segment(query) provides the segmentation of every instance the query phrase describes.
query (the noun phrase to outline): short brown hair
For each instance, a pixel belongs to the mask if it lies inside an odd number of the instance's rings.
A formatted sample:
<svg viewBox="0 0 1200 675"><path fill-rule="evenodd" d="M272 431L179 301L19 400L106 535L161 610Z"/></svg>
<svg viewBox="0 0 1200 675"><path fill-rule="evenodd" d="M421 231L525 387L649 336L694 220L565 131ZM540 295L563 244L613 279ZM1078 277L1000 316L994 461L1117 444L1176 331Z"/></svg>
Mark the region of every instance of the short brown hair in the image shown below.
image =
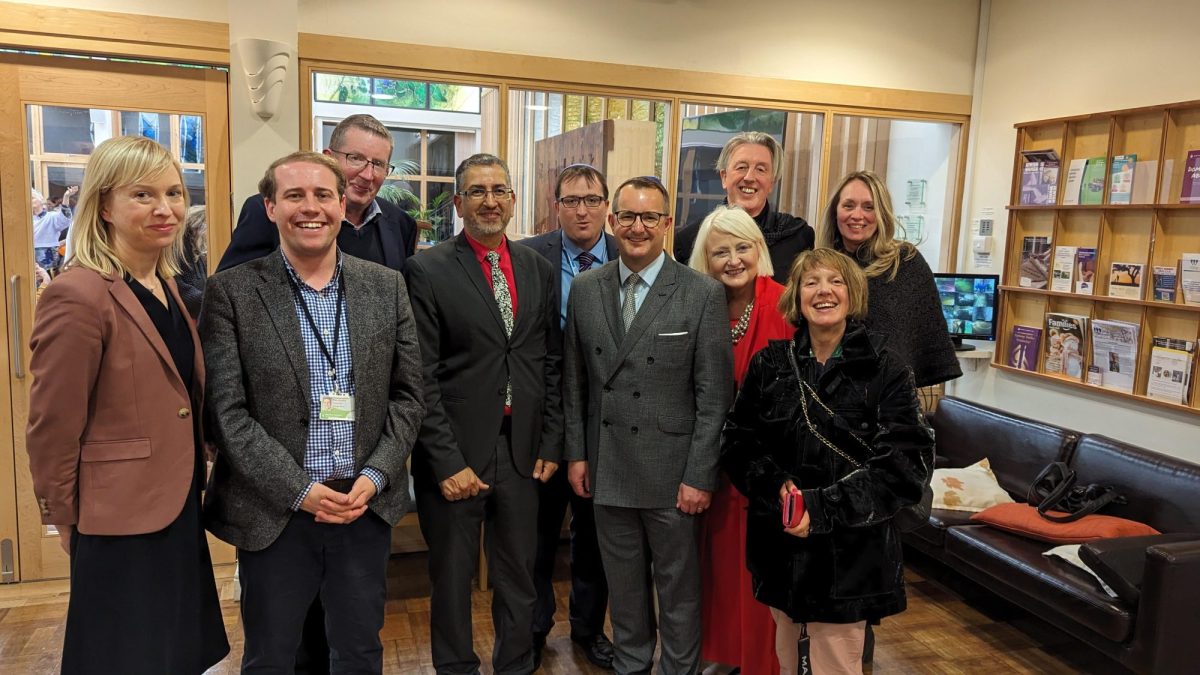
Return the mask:
<svg viewBox="0 0 1200 675"><path fill-rule="evenodd" d="M582 177L586 182L600 185L604 201L609 199L609 191L605 176L597 169L587 164L573 164L563 169L557 177L554 195L556 200L560 198L562 185L566 182Z"/></svg>
<svg viewBox="0 0 1200 675"><path fill-rule="evenodd" d="M847 315L849 319L864 320L868 310L868 293L866 276L856 262L844 254L831 248L816 248L802 253L796 258L791 267L786 288L778 304L778 309L785 319L793 325L799 327L804 319L799 307L800 287L804 275L817 268L824 268L837 272L846 284L848 307Z"/></svg>
<svg viewBox="0 0 1200 675"><path fill-rule="evenodd" d="M275 170L282 165L297 163L307 163L325 167L333 173L336 179L338 197L344 196L346 188L346 178L338 162L328 155L309 151L297 151L276 160L268 167L258 185L260 195L274 203L277 189Z"/></svg>
<svg viewBox="0 0 1200 675"><path fill-rule="evenodd" d="M351 129L358 129L387 140L389 144L389 156L394 145L393 139L387 128L376 118L368 114L354 114L345 118L336 125L331 135L328 148L332 150L337 150L341 147L345 134Z"/></svg>
<svg viewBox="0 0 1200 675"><path fill-rule="evenodd" d="M613 213L616 213L620 194L625 187L631 187L635 189L656 190L662 195L664 207L667 211L667 215L670 215L670 211L669 197L666 189L661 180L654 176L641 176L628 179L625 181L613 192L612 209Z"/></svg>

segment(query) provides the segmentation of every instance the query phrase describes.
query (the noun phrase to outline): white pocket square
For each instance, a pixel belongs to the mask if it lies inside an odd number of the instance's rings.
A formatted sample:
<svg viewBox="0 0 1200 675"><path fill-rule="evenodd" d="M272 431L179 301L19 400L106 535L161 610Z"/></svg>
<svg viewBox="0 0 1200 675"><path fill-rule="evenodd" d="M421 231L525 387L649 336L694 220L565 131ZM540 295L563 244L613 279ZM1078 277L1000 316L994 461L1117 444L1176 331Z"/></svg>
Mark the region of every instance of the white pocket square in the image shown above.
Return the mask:
<svg viewBox="0 0 1200 675"><path fill-rule="evenodd" d="M660 333L657 335L663 337L667 337L684 336L688 334L687 330L682 332Z"/></svg>

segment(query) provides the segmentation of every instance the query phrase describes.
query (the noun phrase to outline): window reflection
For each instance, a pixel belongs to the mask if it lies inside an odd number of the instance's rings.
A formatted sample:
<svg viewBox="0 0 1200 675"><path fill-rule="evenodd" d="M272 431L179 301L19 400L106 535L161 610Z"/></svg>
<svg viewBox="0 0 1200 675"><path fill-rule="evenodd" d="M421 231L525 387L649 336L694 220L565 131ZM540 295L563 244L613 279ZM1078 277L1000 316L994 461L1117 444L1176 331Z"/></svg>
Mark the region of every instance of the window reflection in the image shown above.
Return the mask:
<svg viewBox="0 0 1200 675"><path fill-rule="evenodd" d="M612 190L630 177L649 175L663 177L663 140L670 115L669 102L513 89L509 99L510 119L507 157L518 199L510 233L524 236L538 234L558 228L553 215L554 186L558 173L569 164L586 163L604 173Z"/></svg>
<svg viewBox="0 0 1200 675"><path fill-rule="evenodd" d="M961 128L961 124L951 123L841 115L833 117L833 138L830 161L830 184L836 184L846 173L869 169L884 178L893 201L893 207L903 231L898 228L897 237L913 243L936 272L949 265L949 233L955 217L953 211Z"/></svg>
<svg viewBox="0 0 1200 675"><path fill-rule="evenodd" d="M699 104L684 104L677 189L676 220L678 227L697 226L715 206L725 201L726 195L717 166L717 161L723 147L737 132L752 131L767 133L780 143L783 153L781 173L776 176L769 200L772 209L792 214L814 223L820 199L816 192L818 184L824 115L765 109L751 109Z"/></svg>

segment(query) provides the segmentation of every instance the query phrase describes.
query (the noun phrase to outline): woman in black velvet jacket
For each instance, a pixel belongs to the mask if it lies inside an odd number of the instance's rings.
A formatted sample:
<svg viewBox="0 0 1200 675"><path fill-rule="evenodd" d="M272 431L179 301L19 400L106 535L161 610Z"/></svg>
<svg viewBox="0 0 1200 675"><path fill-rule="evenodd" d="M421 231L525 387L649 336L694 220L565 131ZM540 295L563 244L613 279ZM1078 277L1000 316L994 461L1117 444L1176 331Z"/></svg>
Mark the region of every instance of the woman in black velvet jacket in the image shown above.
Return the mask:
<svg viewBox="0 0 1200 675"><path fill-rule="evenodd" d="M891 521L899 509L917 502L932 470L934 438L920 411L911 370L886 350L883 336L867 331L860 321L867 311L866 278L856 262L829 248L803 253L794 265L779 310L798 328L792 341L773 341L752 359L746 379L725 427L721 462L738 489L750 499L747 538L747 564L752 574L756 599L772 607L777 625L777 651L783 673L795 672L799 623L807 623L812 661L817 672L860 672L865 623L905 610L900 534ZM794 486L802 495L807 512L794 528L783 528L781 499Z"/></svg>

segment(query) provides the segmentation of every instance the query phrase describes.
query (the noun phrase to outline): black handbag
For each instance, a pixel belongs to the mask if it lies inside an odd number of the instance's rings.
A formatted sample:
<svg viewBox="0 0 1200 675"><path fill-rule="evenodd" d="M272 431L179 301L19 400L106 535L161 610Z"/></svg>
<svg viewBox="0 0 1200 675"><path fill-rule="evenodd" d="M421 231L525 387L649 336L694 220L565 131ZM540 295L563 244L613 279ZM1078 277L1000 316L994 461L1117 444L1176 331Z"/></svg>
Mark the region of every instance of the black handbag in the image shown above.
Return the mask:
<svg viewBox="0 0 1200 675"><path fill-rule="evenodd" d="M807 397L811 396L814 402L833 418L838 417L820 399L812 388L803 380L794 353L796 346L794 338L788 350L789 359L800 389L800 405L806 425L812 435L824 445L842 457L856 469L861 467L861 463L843 451L821 434L809 418L807 403ZM929 524L933 495L931 485L932 471L924 483L921 498L917 503L900 508L893 517L893 523L901 533L907 533ZM868 408L878 410L878 394L873 384L868 393ZM869 452L873 451L869 444L851 431L849 435Z"/></svg>
<svg viewBox="0 0 1200 675"><path fill-rule="evenodd" d="M1085 486L1078 486L1076 472L1063 462L1056 461L1049 464L1035 479L1027 494L1027 502L1037 507L1038 514L1047 520L1060 523L1070 523L1096 512L1112 503L1126 504L1127 500L1111 486L1092 484ZM1056 515L1048 513L1053 510L1066 515Z"/></svg>

